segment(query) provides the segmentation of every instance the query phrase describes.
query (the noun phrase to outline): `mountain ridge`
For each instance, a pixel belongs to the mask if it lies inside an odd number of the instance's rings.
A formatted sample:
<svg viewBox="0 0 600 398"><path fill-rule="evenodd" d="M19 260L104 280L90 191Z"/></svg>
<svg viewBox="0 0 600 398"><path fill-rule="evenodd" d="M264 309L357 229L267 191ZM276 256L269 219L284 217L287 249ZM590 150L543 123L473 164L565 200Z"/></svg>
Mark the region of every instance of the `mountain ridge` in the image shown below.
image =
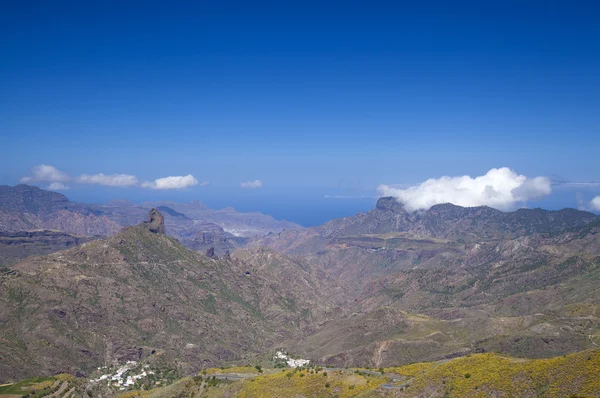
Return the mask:
<svg viewBox="0 0 600 398"><path fill-rule="evenodd" d="M138 204L125 200L116 200L103 205L84 204L70 201L65 195L25 184L14 186L0 186L0 231L15 233L34 230L54 230L74 235L91 237L108 236L118 233L122 227L137 224L145 220L148 210L155 208L162 210L166 220L166 226L169 233L190 248L201 251L213 248L219 256L245 245L249 237L276 231L301 228L299 225L256 212L250 213L239 213L234 210L213 210L197 200L185 204L170 201L150 202Z"/></svg>
<svg viewBox="0 0 600 398"><path fill-rule="evenodd" d="M411 213L406 211L401 203L391 197L383 197L378 200L374 209L355 215L332 220L322 225L295 231L288 230L253 239L250 245L268 245L285 252L300 252L320 245L319 241L335 238L372 234L382 234L396 232L404 232L416 237L429 237L445 239L479 240L508 239L535 233L557 234L581 227L600 220L600 216L584 211L573 209L549 210L539 209L520 209L510 212L505 212L485 206L471 207L462 207L448 203L435 205L429 210Z"/></svg>
<svg viewBox="0 0 600 398"><path fill-rule="evenodd" d="M2 381L39 374L87 372L102 364L141 359L159 350L184 373L212 364L252 357L272 347L282 339L289 338L313 327L314 322L309 320L332 315L334 306L322 292L321 283L290 259L280 254L273 265L277 268L256 266L248 256L243 259L215 259L187 249L174 239L161 233L160 222L150 222L124 228L121 232L106 239L88 242L68 250L38 257L30 257L12 267L12 272L0 277L0 377ZM157 220L157 213L152 211L151 218ZM287 280L295 280L291 287Z"/></svg>
<svg viewBox="0 0 600 398"><path fill-rule="evenodd" d="M346 305L352 315L344 315L299 342L289 342L291 350L332 366L386 366L403 361L436 360L483 351L494 351L510 355L536 357L564 354L592 347L587 335L597 333L600 321L595 311L600 308L600 297L596 282L600 277L600 218L594 214L571 209L552 211L524 209L506 213L487 207L465 208L449 204L438 205L425 212L409 213L392 198L381 198L373 210L298 231L285 231L256 239L251 245L266 245L300 260L323 268L336 278L350 298ZM574 308L585 308L590 317L583 323L577 323ZM374 322L386 325L387 333L373 327ZM337 343L337 336L345 336Z"/></svg>

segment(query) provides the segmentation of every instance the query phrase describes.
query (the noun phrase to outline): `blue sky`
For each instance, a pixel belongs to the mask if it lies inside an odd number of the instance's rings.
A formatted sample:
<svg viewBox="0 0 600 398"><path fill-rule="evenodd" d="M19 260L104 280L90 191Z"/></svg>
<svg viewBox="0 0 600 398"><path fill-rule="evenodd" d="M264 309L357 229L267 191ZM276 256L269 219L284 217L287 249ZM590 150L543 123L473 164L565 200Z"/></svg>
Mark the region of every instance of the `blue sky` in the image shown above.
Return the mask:
<svg viewBox="0 0 600 398"><path fill-rule="evenodd" d="M0 146L0 183L14 185L36 165L51 165L73 176L101 173L134 175L140 181L192 174L201 184L177 191L71 184L67 195L81 201L103 201L120 197L135 200L166 198L203 200L217 207L236 205L244 210L261 210L285 217L302 200L306 209L325 195L376 196L379 184L417 184L431 177L466 175L483 176L492 168L508 166L519 174L579 182L600 181L600 23L600 6L594 1L384 2L227 2L5 1L0 14ZM546 207L577 206L576 194L587 203L600 189L556 187L541 203ZM240 182L262 180L263 188L241 189ZM355 210L371 207L373 200L356 200ZM332 198L324 208L352 208L346 204L331 205ZM323 209L323 219L341 212Z"/></svg>

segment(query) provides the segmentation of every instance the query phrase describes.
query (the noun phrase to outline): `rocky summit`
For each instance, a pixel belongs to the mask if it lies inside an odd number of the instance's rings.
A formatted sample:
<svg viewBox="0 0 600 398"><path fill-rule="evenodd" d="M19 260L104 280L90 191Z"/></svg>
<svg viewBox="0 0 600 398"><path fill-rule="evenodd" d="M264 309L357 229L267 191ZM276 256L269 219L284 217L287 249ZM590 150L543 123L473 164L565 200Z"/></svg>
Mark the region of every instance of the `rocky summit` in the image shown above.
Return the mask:
<svg viewBox="0 0 600 398"><path fill-rule="evenodd" d="M165 224L163 215L156 209L154 208L149 211L148 220L144 224L148 229L151 232L155 233L166 234Z"/></svg>

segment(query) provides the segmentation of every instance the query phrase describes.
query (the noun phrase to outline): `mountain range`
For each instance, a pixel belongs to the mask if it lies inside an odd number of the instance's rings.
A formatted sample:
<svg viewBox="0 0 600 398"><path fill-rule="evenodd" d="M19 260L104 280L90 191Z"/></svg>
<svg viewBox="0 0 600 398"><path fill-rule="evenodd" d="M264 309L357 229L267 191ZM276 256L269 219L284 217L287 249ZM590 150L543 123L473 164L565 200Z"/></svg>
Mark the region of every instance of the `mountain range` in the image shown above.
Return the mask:
<svg viewBox="0 0 600 398"><path fill-rule="evenodd" d="M409 212L393 198L380 198L373 210L310 228L288 227L263 215L209 210L200 203L180 204L165 202L138 205L122 202L90 206L64 201L64 196L22 186L1 190L11 203L2 202L2 224L10 234L24 234L18 227L56 225L79 227L61 233L88 231L84 239L65 251L60 244L10 265L0 278L0 381L59 372L87 374L98 366L159 355L183 375L206 367L255 361L280 348L327 366L340 367L384 367L405 365L414 362L446 360L475 353L492 352L515 357L546 358L595 348L600 335L600 216L575 209L552 211L528 208L506 213L487 207L466 208L444 203L422 212ZM193 242L198 233L212 233L225 238L218 254L205 241L194 248ZM114 224L121 230L112 234ZM30 216L18 213L25 208ZM91 237L90 232L107 237Z"/></svg>
<svg viewBox="0 0 600 398"><path fill-rule="evenodd" d="M435 206L426 212L410 213L392 198L380 198L374 210L299 231L285 231L258 239L252 244L269 247L324 269L332 275L348 295L347 309L349 314L331 322L329 326L293 345L294 351L332 365L357 366L364 363L378 366L464 355L471 352L494 351L516 356L537 357L551 356L593 347L592 335L598 333L600 258L600 218L591 213L570 209L555 211L524 209L507 213L486 207L464 208L448 204Z"/></svg>
<svg viewBox="0 0 600 398"><path fill-rule="evenodd" d="M300 229L299 225L283 220L277 220L270 216L259 213L240 213L231 208L212 210L197 200L189 203L164 202L135 204L125 200L114 201L106 204L94 205L73 202L60 193L43 190L37 187L22 184L13 187L0 185L0 232L17 233L45 230L45 234L38 246L34 241L37 236L30 236L28 246L22 246L21 255L14 257L17 251L3 250L0 237L0 260L4 255L8 259L1 264L7 265L29 254L41 254L46 252L41 247L48 246L50 237L53 232L62 232L57 237L56 247L61 247L61 242L68 238L64 234L72 235L71 242L76 243L86 237L95 238L110 236L119 232L122 227L135 225L145 220L148 212L151 208L158 208L164 215L168 233L192 249L203 251L213 249L219 256L244 245L250 237L290 229ZM13 254L1 254L9 252Z"/></svg>

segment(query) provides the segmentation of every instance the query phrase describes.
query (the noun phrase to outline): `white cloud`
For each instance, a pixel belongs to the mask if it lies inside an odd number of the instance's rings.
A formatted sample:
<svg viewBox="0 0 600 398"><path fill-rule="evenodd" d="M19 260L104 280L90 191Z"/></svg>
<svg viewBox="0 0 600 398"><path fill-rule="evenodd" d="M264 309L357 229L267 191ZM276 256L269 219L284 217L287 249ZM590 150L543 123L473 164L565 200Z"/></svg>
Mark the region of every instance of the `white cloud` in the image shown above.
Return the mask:
<svg viewBox="0 0 600 398"><path fill-rule="evenodd" d="M53 166L41 164L31 169L32 175L20 179L21 183L50 182L48 189L55 190L64 190L70 188L63 183L70 182L85 184L92 184L116 187L123 187L140 186L146 188L161 190L172 189L179 189L197 185L205 186L209 182L200 182L190 174L183 176L172 176L161 178L151 181L139 182L136 176L127 174L106 174L102 173L94 174L82 174L76 178L73 178L68 174L59 170Z"/></svg>
<svg viewBox="0 0 600 398"><path fill-rule="evenodd" d="M592 208L593 209L599 211L600 211L600 196L596 196L591 200L590 204Z"/></svg>
<svg viewBox="0 0 600 398"><path fill-rule="evenodd" d="M184 176L171 176L157 179L153 181L146 181L141 184L142 187L160 190L171 189L179 189L188 187L193 186L199 184L198 180L190 174ZM207 185L207 182L202 182L201 185Z"/></svg>
<svg viewBox="0 0 600 398"><path fill-rule="evenodd" d="M507 167L490 169L485 175L473 178L469 176L450 177L446 176L436 179L430 179L420 184L406 188L398 188L387 185L379 185L378 192L384 196L392 196L405 205L406 211L426 210L437 204L448 203L466 207L470 207L486 205L498 209L505 210L513 208L517 205L533 199L544 197L551 193L551 180L546 177L529 178L518 174Z"/></svg>
<svg viewBox="0 0 600 398"><path fill-rule="evenodd" d="M90 175L86 174L83 174L76 179L76 182L81 183L93 184L109 186L118 187L124 187L137 185L138 181L136 177L132 175L122 174L118 174L106 175L102 173Z"/></svg>
<svg viewBox="0 0 600 398"><path fill-rule="evenodd" d="M54 182L50 184L47 189L50 190L56 191L63 190L67 190L70 188L64 184L60 182Z"/></svg>
<svg viewBox="0 0 600 398"><path fill-rule="evenodd" d="M20 183L47 182L68 182L72 179L68 174L59 170L53 166L47 165L42 164L31 168L32 176L24 177L20 179Z"/></svg>
<svg viewBox="0 0 600 398"><path fill-rule="evenodd" d="M263 182L260 180L253 180L255 181L251 181L243 182L240 184L241 188L260 188L263 186Z"/></svg>

